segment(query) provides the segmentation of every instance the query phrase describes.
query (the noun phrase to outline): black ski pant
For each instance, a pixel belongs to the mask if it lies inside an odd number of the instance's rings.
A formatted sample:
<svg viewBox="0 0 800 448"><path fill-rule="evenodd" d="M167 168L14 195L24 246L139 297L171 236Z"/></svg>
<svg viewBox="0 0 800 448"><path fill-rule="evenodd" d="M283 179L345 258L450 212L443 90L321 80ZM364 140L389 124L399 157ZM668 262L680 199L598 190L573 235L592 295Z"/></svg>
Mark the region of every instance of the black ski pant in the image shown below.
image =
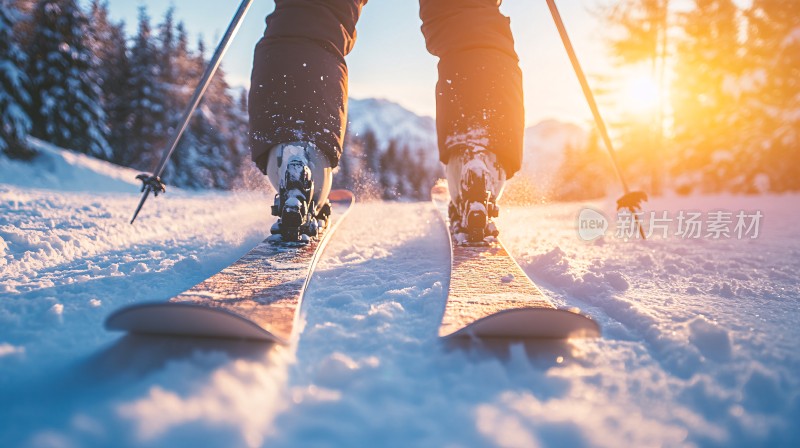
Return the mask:
<svg viewBox="0 0 800 448"><path fill-rule="evenodd" d="M325 153L335 168L341 156L347 116L347 68L344 57L352 50L356 37L356 24L365 0L276 0L276 9L268 16L265 34L256 46L249 101L252 158L263 172L266 167L268 150L277 144L294 141L311 141ZM480 145L497 154L509 178L521 167L524 122L522 80L508 19L499 12L500 0L420 0L420 16L428 51L439 58L436 97L438 143L441 161L446 164L451 153L465 146Z"/></svg>

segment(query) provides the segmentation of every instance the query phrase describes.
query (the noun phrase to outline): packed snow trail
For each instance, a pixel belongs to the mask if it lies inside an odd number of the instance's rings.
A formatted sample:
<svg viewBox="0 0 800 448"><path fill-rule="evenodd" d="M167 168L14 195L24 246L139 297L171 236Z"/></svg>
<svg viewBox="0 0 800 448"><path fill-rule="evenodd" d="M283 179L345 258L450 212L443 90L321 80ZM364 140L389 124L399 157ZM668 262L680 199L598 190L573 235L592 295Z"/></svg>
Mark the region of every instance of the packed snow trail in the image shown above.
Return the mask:
<svg viewBox="0 0 800 448"><path fill-rule="evenodd" d="M429 203L360 203L340 228L321 261L302 307L306 324L297 344L288 348L244 342L171 338L125 337L102 329L104 317L122 304L169 298L231 263L261 239L268 224L265 195L173 194L153 202L136 227L125 224L137 195L25 189L5 183L0 189L0 396L0 446L161 446L174 445L261 446L357 445L418 446L730 446L797 445L800 440L800 357L795 346L800 337L800 296L797 269L800 264L800 244L793 228L798 219L798 196L670 198L649 203L653 210L761 210L764 215L760 237L754 240L666 239L625 242L609 236L588 244L577 238L575 220L581 204L559 204L531 207L504 206L500 221L504 241L523 268L560 305L578 306L598 320L605 330L603 339L556 343L446 345L436 336L447 290L448 260L446 233ZM591 205L609 214L613 203L599 202Z"/></svg>

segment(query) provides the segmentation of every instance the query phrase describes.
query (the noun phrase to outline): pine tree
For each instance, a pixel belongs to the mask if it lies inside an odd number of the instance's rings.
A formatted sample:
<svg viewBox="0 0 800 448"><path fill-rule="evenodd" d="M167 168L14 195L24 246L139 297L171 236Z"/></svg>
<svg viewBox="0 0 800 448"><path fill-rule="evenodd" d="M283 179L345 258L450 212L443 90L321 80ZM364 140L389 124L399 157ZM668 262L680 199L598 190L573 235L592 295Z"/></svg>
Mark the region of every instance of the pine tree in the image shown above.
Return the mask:
<svg viewBox="0 0 800 448"><path fill-rule="evenodd" d="M13 6L2 2L0 6L0 61L5 62L0 65L0 121L0 151L14 157L24 158L33 154L26 148L25 139L31 128L31 122L26 110L30 102L30 97L27 90L27 77L24 72L24 68L26 61L25 55L16 44L13 34L14 23L19 20L19 13Z"/></svg>
<svg viewBox="0 0 800 448"><path fill-rule="evenodd" d="M175 53L173 61L174 67L175 82L179 85L190 85L194 80L195 84L201 75L196 59L192 56L189 46L189 37L183 22L179 22L176 27L177 36L175 47Z"/></svg>
<svg viewBox="0 0 800 448"><path fill-rule="evenodd" d="M159 26L159 34L158 38L159 48L158 47L161 71L160 73L161 81L170 85L175 84L176 80L175 77L174 62L176 58L176 47L177 43L175 34L174 11L174 7L171 6L165 14L163 21Z"/></svg>
<svg viewBox="0 0 800 448"><path fill-rule="evenodd" d="M0 5L0 62L0 93L0 150L10 156L17 158L29 158L35 153L27 147L26 138L31 129L32 123L26 110L30 103L30 96L28 92L28 80L23 68L26 62L25 55L17 45L13 35L13 26L19 15L14 7L3 2Z"/></svg>
<svg viewBox="0 0 800 448"><path fill-rule="evenodd" d="M32 103L33 135L56 145L74 149L98 157L111 159L111 150L106 140L107 130L101 100L100 82L96 70L98 63L90 48L87 16L83 13L75 0L40 0L33 13L33 31L30 52L30 75L32 87Z"/></svg>
<svg viewBox="0 0 800 448"><path fill-rule="evenodd" d="M130 75L125 99L131 108L125 131L129 139L128 151L122 163L140 169L153 170L160 159L161 152L168 139L166 119L167 117L165 103L167 95L166 88L160 81L159 54L153 40L149 18L145 8L141 7L139 11L138 31L130 52Z"/></svg>
<svg viewBox="0 0 800 448"><path fill-rule="evenodd" d="M195 188L231 188L240 172L242 163L246 156L246 119L239 114L237 105L229 93L229 86L225 80L225 71L220 67L213 78L180 143L165 176L177 185ZM184 67L187 78L187 84L193 86L197 84L207 64L204 55L204 45L201 39L198 43L198 52L192 56L185 47L185 33L179 30L179 34L175 62ZM188 95L181 100L181 107L173 109L176 118L180 116L190 99ZM184 63L179 59L184 57L189 59Z"/></svg>
<svg viewBox="0 0 800 448"><path fill-rule="evenodd" d="M104 107L106 114L106 121L109 132L108 142L112 149L112 161L120 164L125 162L125 156L128 152L129 136L126 131L126 124L131 112L127 99L128 82L130 75L130 65L127 52L127 41L123 22L111 23L109 16L108 5L107 1L93 0L89 11L92 49L99 61L97 71L102 83L101 87Z"/></svg>

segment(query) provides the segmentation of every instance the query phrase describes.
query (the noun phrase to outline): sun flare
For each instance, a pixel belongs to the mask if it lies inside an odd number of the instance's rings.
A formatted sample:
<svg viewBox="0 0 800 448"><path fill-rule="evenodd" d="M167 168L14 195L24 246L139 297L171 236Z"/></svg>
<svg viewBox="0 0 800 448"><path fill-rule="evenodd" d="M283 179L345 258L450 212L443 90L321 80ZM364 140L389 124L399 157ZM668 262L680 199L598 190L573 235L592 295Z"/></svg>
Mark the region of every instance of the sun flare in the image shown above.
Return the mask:
<svg viewBox="0 0 800 448"><path fill-rule="evenodd" d="M660 92L658 84L651 75L638 73L632 76L622 85L622 100L624 108L630 112L639 114L652 113L657 110L659 104Z"/></svg>

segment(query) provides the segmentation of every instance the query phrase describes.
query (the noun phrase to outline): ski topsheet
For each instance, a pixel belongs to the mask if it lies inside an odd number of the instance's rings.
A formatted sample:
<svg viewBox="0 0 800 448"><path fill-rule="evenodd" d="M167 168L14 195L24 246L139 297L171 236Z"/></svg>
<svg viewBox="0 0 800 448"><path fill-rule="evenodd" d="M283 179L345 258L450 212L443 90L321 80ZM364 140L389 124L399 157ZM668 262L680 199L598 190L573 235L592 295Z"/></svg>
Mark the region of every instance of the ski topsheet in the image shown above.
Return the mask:
<svg viewBox="0 0 800 448"><path fill-rule="evenodd" d="M565 339L577 337L596 337L601 333L598 324L586 316L574 311L557 308L528 277L507 251L499 239L480 245L468 245L460 244L450 230L448 214L449 194L447 186L437 185L432 189L432 199L448 229L451 245L451 271L448 295L438 336L445 338L461 337L531 339Z"/></svg>
<svg viewBox="0 0 800 448"><path fill-rule="evenodd" d="M116 311L106 319L106 329L151 334L255 339L286 344L291 341L305 289L318 260L331 236L354 203L354 196L349 191L335 190L330 193L332 213L327 227L319 238L314 238L308 244L276 242L271 237L265 240L233 264L206 280L166 302L137 304Z"/></svg>

